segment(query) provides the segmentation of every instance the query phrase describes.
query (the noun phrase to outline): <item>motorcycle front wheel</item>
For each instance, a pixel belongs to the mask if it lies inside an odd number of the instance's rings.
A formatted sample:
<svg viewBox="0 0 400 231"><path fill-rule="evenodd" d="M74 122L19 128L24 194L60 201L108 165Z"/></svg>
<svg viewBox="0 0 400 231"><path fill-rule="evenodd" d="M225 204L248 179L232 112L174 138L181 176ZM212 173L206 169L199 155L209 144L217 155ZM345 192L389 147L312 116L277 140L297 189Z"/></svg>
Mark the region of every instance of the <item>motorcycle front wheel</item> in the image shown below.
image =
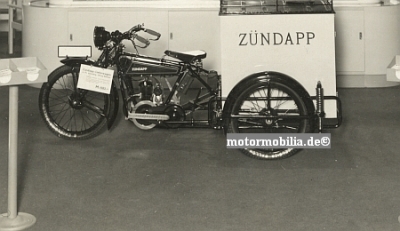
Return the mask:
<svg viewBox="0 0 400 231"><path fill-rule="evenodd" d="M43 84L40 91L39 100L39 107L40 113L50 131L59 137L66 139L88 139L98 135L106 124L106 116L109 111L109 99L108 95L76 88L79 74L79 66L73 67L63 65L52 72L48 78L48 82Z"/></svg>
<svg viewBox="0 0 400 231"><path fill-rule="evenodd" d="M311 132L310 119L306 119L307 115L307 108L299 93L294 89L290 87L283 82L271 79L264 82L259 82L250 86L244 86L234 103L232 110L231 115L236 116L231 118L228 127L228 133L304 133ZM240 149L243 153L251 157L259 159L282 159L293 155L300 150L291 148L278 148L252 148Z"/></svg>

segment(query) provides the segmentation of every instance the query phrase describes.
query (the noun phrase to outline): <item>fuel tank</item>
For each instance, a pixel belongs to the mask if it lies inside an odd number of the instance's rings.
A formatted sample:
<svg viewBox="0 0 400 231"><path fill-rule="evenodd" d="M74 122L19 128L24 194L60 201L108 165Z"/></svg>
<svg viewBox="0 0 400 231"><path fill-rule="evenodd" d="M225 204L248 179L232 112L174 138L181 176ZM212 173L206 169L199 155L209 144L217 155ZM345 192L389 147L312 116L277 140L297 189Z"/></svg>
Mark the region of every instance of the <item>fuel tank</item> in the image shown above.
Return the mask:
<svg viewBox="0 0 400 231"><path fill-rule="evenodd" d="M121 68L124 73L128 75L174 75L179 73L180 67L179 63L174 62L167 60L154 58L150 57L140 56L121 56L119 60L120 62Z"/></svg>

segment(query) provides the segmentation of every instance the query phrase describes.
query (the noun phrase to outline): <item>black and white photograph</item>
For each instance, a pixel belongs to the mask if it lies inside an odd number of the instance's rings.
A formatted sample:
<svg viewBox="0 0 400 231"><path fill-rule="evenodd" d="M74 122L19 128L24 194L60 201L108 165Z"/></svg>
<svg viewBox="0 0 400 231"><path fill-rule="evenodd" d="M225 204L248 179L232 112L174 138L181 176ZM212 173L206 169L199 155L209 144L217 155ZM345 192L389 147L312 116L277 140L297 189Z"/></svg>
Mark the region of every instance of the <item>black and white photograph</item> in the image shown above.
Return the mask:
<svg viewBox="0 0 400 231"><path fill-rule="evenodd" d="M259 230L272 231L400 231L400 0L0 0L0 231L245 231Z"/></svg>

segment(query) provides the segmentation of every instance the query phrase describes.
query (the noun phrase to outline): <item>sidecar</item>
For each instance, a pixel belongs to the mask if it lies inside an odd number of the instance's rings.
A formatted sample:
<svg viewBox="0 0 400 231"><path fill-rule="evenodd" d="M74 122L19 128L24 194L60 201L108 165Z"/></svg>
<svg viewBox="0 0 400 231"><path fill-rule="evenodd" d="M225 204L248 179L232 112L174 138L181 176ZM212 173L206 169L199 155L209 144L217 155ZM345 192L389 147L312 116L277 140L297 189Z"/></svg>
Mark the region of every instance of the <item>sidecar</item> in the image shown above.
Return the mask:
<svg viewBox="0 0 400 231"><path fill-rule="evenodd" d="M245 1L221 0L220 10L221 44L221 74L222 96L226 97L223 113L224 123L227 133L301 133L322 132L324 128L332 128L339 127L342 121L341 104L336 91L334 12L332 2L328 0L317 1L311 0ZM291 148L266 149L244 148L243 152L253 157L264 159L276 159L288 157L299 150Z"/></svg>

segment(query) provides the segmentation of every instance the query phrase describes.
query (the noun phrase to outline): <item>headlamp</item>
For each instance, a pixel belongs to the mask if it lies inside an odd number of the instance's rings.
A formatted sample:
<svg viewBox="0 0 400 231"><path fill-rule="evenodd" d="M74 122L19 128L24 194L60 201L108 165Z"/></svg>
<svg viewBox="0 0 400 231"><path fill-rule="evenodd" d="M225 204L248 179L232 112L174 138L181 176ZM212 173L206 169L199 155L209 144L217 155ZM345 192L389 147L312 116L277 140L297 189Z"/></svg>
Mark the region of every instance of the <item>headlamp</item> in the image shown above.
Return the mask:
<svg viewBox="0 0 400 231"><path fill-rule="evenodd" d="M110 32L106 31L104 27L100 27L96 26L94 29L93 35L94 43L95 46L100 49L105 45L108 40L110 40L111 36L110 37Z"/></svg>

